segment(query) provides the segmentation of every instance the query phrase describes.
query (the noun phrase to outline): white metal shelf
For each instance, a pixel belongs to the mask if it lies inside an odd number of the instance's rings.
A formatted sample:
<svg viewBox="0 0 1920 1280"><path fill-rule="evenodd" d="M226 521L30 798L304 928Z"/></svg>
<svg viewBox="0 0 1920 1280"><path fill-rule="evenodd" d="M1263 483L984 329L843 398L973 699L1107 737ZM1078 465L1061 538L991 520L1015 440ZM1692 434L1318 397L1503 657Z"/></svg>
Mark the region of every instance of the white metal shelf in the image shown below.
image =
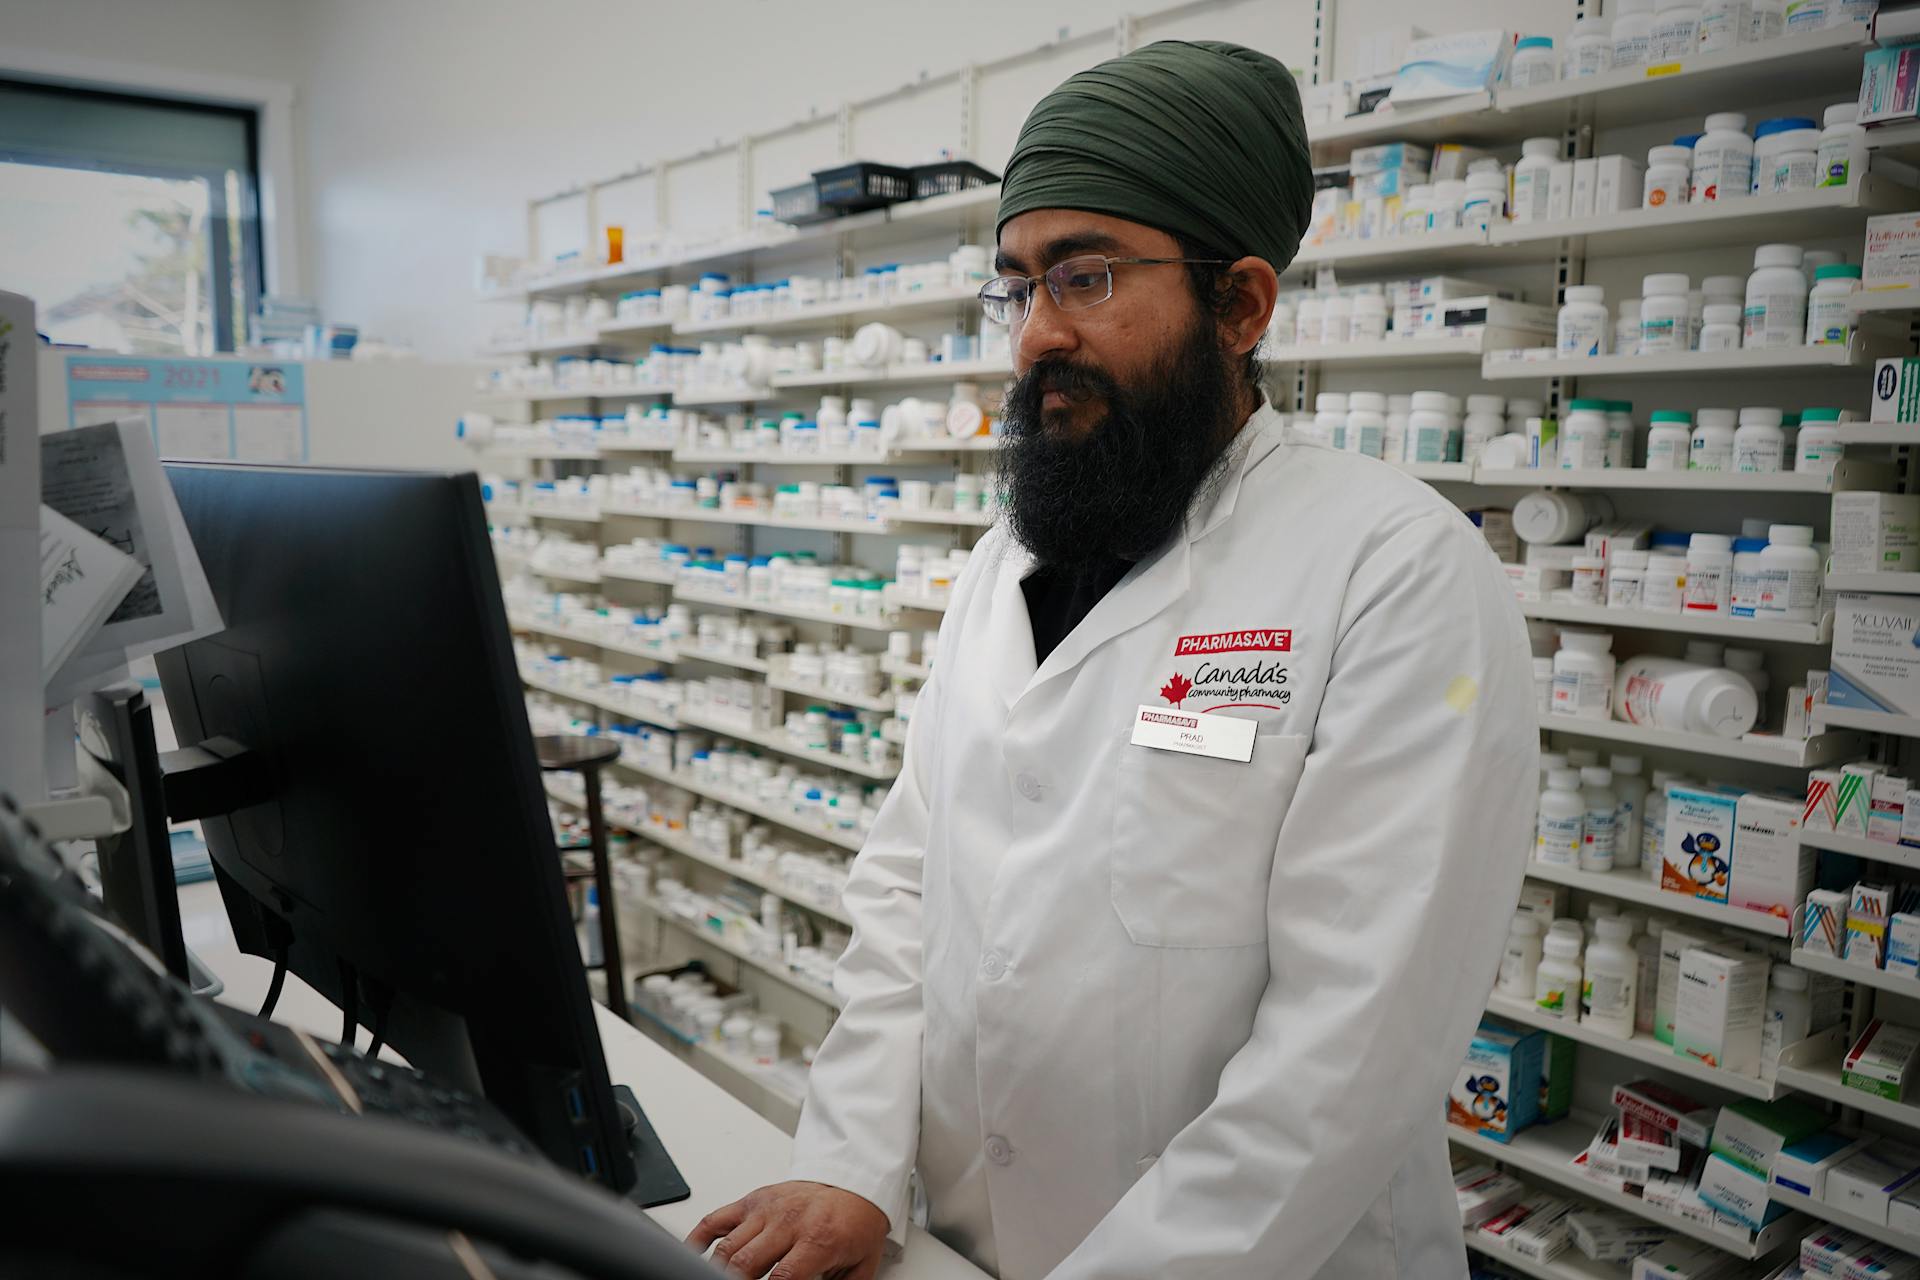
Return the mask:
<svg viewBox="0 0 1920 1280"><path fill-rule="evenodd" d="M1865 743L1857 734L1841 733L1820 734L1801 742L1774 735L1752 734L1738 740L1655 729L1619 721L1540 713L1538 726L1545 731L1635 745L1647 749L1662 749L1705 756L1799 769L1816 767L1860 753Z"/></svg>
<svg viewBox="0 0 1920 1280"><path fill-rule="evenodd" d="M544 507L532 504L524 504L522 510L524 515L530 518L558 520L583 524L599 524L602 515L597 511L576 511L553 507Z"/></svg>
<svg viewBox="0 0 1920 1280"><path fill-rule="evenodd" d="M1723 1090L1753 1099L1770 1100L1778 1094L1775 1085L1756 1076L1739 1075L1675 1052L1673 1047L1644 1032L1625 1039L1596 1030L1589 1023L1557 1019L1536 1010L1530 1003L1493 994L1487 1001L1486 1012L1507 1021L1541 1030Z"/></svg>
<svg viewBox="0 0 1920 1280"><path fill-rule="evenodd" d="M924 681L932 676L931 666L900 661L889 656L882 656L880 663L882 671L891 676Z"/></svg>
<svg viewBox="0 0 1920 1280"><path fill-rule="evenodd" d="M880 465L902 461L897 454L847 451L830 453L794 454L763 450L747 451L674 449L671 459L675 464L721 466L756 465L787 466L861 466Z"/></svg>
<svg viewBox="0 0 1920 1280"><path fill-rule="evenodd" d="M676 581L675 570L669 566L653 572L637 568L611 568L603 558L600 570L601 577L606 581L638 583L651 585L670 586Z"/></svg>
<svg viewBox="0 0 1920 1280"><path fill-rule="evenodd" d="M897 364L878 369L862 368L773 375L771 386L777 390L806 389L823 387L884 386L1012 377L1013 367L1010 360L978 360L958 362L929 361L917 364Z"/></svg>
<svg viewBox="0 0 1920 1280"><path fill-rule="evenodd" d="M843 1007L837 994L772 959L756 955L700 923L686 919L674 913L657 899L649 897L640 899L661 921L816 1000L834 1009Z"/></svg>
<svg viewBox="0 0 1920 1280"><path fill-rule="evenodd" d="M1843 445L1874 445L1909 446L1920 444L1920 425L1895 423L1891 424L1850 423L1838 425L1839 442Z"/></svg>
<svg viewBox="0 0 1920 1280"><path fill-rule="evenodd" d="M598 569L584 571L534 563L528 556L523 565L527 573L537 577L574 583L584 585L601 585L603 578Z"/></svg>
<svg viewBox="0 0 1920 1280"><path fill-rule="evenodd" d="M699 661L764 674L770 670L770 664L763 659L732 654L721 650L690 644L683 641L679 647L677 656L682 661Z"/></svg>
<svg viewBox="0 0 1920 1280"><path fill-rule="evenodd" d="M1483 353L1483 334L1423 339L1389 339L1328 344L1289 344L1262 348L1261 359L1269 365L1308 364L1326 366L1387 366L1409 368L1431 365L1472 365Z"/></svg>
<svg viewBox="0 0 1920 1280"><path fill-rule="evenodd" d="M1835 707L1822 704L1812 708L1812 717L1816 728L1828 726L1920 739L1920 718L1873 711Z"/></svg>
<svg viewBox="0 0 1920 1280"><path fill-rule="evenodd" d="M593 461L601 458L600 448L578 448L554 446L518 447L505 448L489 446L481 451L490 456L504 460L551 461Z"/></svg>
<svg viewBox="0 0 1920 1280"><path fill-rule="evenodd" d="M1773 1183L1769 1188L1769 1197L1773 1202L1910 1253L1920 1254L1920 1237L1899 1230Z"/></svg>
<svg viewBox="0 0 1920 1280"><path fill-rule="evenodd" d="M1644 355L1571 356L1531 360L1487 356L1483 363L1482 378L1492 381L1541 380L1552 378L1654 377L1679 377L1721 374L1747 376L1786 376L1864 368L1872 362L1864 352L1836 345L1821 345Z"/></svg>
<svg viewBox="0 0 1920 1280"><path fill-rule="evenodd" d="M892 446L893 451L903 455L909 455L917 453L952 454L995 451L1000 447L1003 437L995 436L975 436L963 438L910 439L895 442Z"/></svg>
<svg viewBox="0 0 1920 1280"><path fill-rule="evenodd" d="M1824 475L1786 471L1774 473L1748 473L1695 470L1650 470L1642 468L1576 469L1496 469L1477 467L1472 481L1480 486L1499 487L1774 493L1823 495L1833 492L1833 483Z"/></svg>
<svg viewBox="0 0 1920 1280"><path fill-rule="evenodd" d="M898 628L886 620L853 617L829 612L740 599L721 595L712 595L676 587L674 591L675 599L691 603L730 608L753 613L877 632L889 632Z"/></svg>
<svg viewBox="0 0 1920 1280"><path fill-rule="evenodd" d="M1839 1047L1826 1056L1801 1064L1790 1064L1783 1058L1776 1078L1782 1087L1829 1100L1873 1116L1915 1129L1920 1129L1920 1105L1887 1099L1844 1084L1841 1079L1841 1065L1847 1046L1843 1037L1839 1042Z"/></svg>
<svg viewBox="0 0 1920 1280"><path fill-rule="evenodd" d="M1690 917L1782 939L1790 935L1791 921L1785 917L1718 903L1663 889L1651 879L1645 865L1600 873L1528 860L1526 867L1526 877Z"/></svg>
<svg viewBox="0 0 1920 1280"><path fill-rule="evenodd" d="M769 387L739 386L730 388L705 388L685 390L675 390L672 395L675 404L682 406L703 406L753 403L770 398L772 393Z"/></svg>
<svg viewBox="0 0 1920 1280"><path fill-rule="evenodd" d="M985 513L926 510L906 513L883 520L787 517L747 510L728 511L710 508L686 508L638 504L608 503L601 508L601 516L653 519L750 526L807 531L854 534L899 535L905 526L988 528L998 517Z"/></svg>
<svg viewBox="0 0 1920 1280"><path fill-rule="evenodd" d="M617 701L603 691L579 688L541 679L522 671L521 680L527 687L589 705L626 718L670 730L679 728L679 722L672 712L640 708Z"/></svg>
<svg viewBox="0 0 1920 1280"><path fill-rule="evenodd" d="M796 891L778 876L760 873L739 860L718 855L696 843L688 833L666 829L651 823L637 825L621 823L623 827L638 836L690 860L774 894L782 899L851 928L852 922L839 903L829 903Z"/></svg>
<svg viewBox="0 0 1920 1280"><path fill-rule="evenodd" d="M1626 1267L1589 1260L1571 1245L1550 1261L1536 1262L1471 1228L1464 1230L1464 1241L1466 1248L1498 1262L1507 1269L1535 1280L1630 1280L1630 1273Z"/></svg>
<svg viewBox="0 0 1920 1280"><path fill-rule="evenodd" d="M1920 287L1911 286L1858 292L1849 296L1848 307L1853 315L1902 312L1920 310Z"/></svg>
<svg viewBox="0 0 1920 1280"><path fill-rule="evenodd" d="M1488 236L1484 228L1463 228L1364 240L1345 240L1303 247L1288 268L1289 272L1325 265L1345 266L1370 271L1387 271L1404 268L1439 270L1487 264Z"/></svg>
<svg viewBox="0 0 1920 1280"><path fill-rule="evenodd" d="M885 321L953 309L957 306L978 306L977 290L948 288L915 292L882 301L863 298L794 308L774 315L722 319L702 322L675 322L673 332L681 337L734 333L751 333L833 327L842 321Z"/></svg>
<svg viewBox="0 0 1920 1280"><path fill-rule="evenodd" d="M678 716L683 725L706 729L717 734L821 766L877 781L889 782L899 774L897 768L879 768L835 752L817 750L800 745L783 729L750 729L732 725L723 719L710 717L700 712L683 707Z"/></svg>
<svg viewBox="0 0 1920 1280"><path fill-rule="evenodd" d="M1795 947L1791 953L1790 963L1795 967L1836 977L1858 985L1879 989L1914 998L1920 998L1920 979L1900 976L1878 968L1871 968L1842 959Z"/></svg>
<svg viewBox="0 0 1920 1280"><path fill-rule="evenodd" d="M1789 1213L1744 1242L1709 1226L1650 1206L1637 1195L1616 1191L1579 1173L1573 1162L1589 1146L1600 1119L1576 1114L1550 1124L1528 1128L1504 1144L1457 1126L1447 1126L1448 1139L1455 1146L1510 1169L1576 1192L1587 1200L1625 1211L1745 1259L1756 1259L1798 1237L1809 1224L1806 1218Z"/></svg>
<svg viewBox="0 0 1920 1280"><path fill-rule="evenodd" d="M770 688L816 702L827 702L867 710L890 713L894 710L894 699L891 694L852 694L792 680L776 671L769 673L766 683Z"/></svg>
<svg viewBox="0 0 1920 1280"><path fill-rule="evenodd" d="M950 598L936 598L910 594L899 590L896 584L889 583L883 590L883 600L889 607L938 613L943 613L949 608Z"/></svg>
<svg viewBox="0 0 1920 1280"><path fill-rule="evenodd" d="M1893 594L1920 594L1920 572L1870 572L1858 573L1827 574L1824 581L1827 589L1834 592Z"/></svg>
<svg viewBox="0 0 1920 1280"><path fill-rule="evenodd" d="M1629 629L1658 630L1737 639L1822 646L1831 643L1831 614L1818 623L1784 623L1727 617L1693 615L1587 605L1544 602L1523 602L1520 607L1524 616L1535 619Z"/></svg>
<svg viewBox="0 0 1920 1280"><path fill-rule="evenodd" d="M621 386L562 388L552 387L477 393L472 399L479 404L502 404L525 405L551 401L632 399L671 396L675 394L673 386L666 384L630 384Z"/></svg>
<svg viewBox="0 0 1920 1280"><path fill-rule="evenodd" d="M1395 468L1414 478L1429 482L1472 482L1475 469L1472 464L1461 462L1435 462L1417 463L1389 463Z"/></svg>
<svg viewBox="0 0 1920 1280"><path fill-rule="evenodd" d="M764 804L729 789L708 784L688 777L684 771L664 770L633 763L623 758L615 764L627 771L678 787L728 807L736 809L788 830L852 852L858 852L864 844L865 835L855 832L844 832L804 822L795 815Z"/></svg>
<svg viewBox="0 0 1920 1280"><path fill-rule="evenodd" d="M666 334L672 330L673 321L663 317L639 320L621 320L616 317L613 321L599 325L595 331L597 342L604 342L610 339L621 341Z"/></svg>
<svg viewBox="0 0 1920 1280"><path fill-rule="evenodd" d="M1806 846L1878 861L1891 865L1920 870L1920 848L1876 840L1855 834L1832 831L1811 830L1803 827L1800 834L1800 843Z"/></svg>
<svg viewBox="0 0 1920 1280"><path fill-rule="evenodd" d="M498 343L483 347L481 354L487 358L507 358L588 351L598 343L598 332L590 328L586 332L547 338Z"/></svg>

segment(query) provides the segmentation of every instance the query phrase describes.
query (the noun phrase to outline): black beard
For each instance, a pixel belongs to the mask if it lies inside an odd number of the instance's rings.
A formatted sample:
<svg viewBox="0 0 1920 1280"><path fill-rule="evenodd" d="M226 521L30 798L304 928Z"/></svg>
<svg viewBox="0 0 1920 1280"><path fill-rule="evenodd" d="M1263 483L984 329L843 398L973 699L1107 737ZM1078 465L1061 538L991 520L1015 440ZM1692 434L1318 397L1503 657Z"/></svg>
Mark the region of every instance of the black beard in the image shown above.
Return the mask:
<svg viewBox="0 0 1920 1280"><path fill-rule="evenodd" d="M1199 495L1217 480L1228 445L1239 428L1237 390L1212 324L1199 317L1179 346L1134 386L1123 387L1099 368L1052 357L1035 363L1011 388L1004 403L1004 438L997 462L1011 534L1043 565L1080 569L1151 556L1179 530ZM1085 434L1069 434L1067 410L1042 411L1043 396L1057 390L1076 402L1098 395L1107 411Z"/></svg>

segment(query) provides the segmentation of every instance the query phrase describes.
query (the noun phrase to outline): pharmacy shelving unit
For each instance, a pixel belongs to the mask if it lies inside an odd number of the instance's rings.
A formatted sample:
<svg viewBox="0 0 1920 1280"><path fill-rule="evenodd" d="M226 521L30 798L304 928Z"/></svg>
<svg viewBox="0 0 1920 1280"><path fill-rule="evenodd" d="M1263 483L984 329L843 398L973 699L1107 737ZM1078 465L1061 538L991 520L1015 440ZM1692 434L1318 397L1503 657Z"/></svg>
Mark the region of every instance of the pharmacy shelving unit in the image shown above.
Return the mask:
<svg viewBox="0 0 1920 1280"><path fill-rule="evenodd" d="M1474 1228L1464 1231L1464 1242L1467 1249L1499 1263L1511 1272L1538 1280L1630 1280L1630 1274L1625 1266L1589 1260L1571 1247L1549 1261L1538 1262L1520 1255L1483 1235Z"/></svg>

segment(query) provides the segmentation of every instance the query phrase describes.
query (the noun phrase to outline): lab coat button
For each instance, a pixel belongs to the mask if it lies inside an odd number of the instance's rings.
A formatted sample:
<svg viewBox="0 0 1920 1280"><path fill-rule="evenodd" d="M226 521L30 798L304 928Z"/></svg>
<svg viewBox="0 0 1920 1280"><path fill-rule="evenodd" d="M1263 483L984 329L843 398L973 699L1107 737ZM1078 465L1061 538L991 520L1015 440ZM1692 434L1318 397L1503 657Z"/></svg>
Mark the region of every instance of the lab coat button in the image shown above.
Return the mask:
<svg viewBox="0 0 1920 1280"><path fill-rule="evenodd" d="M1013 1152L1009 1143L1000 1135L993 1135L988 1138L985 1148L988 1159L996 1165L1005 1166L1012 1162Z"/></svg>
<svg viewBox="0 0 1920 1280"><path fill-rule="evenodd" d="M1042 789L1038 779L1028 772L1021 772L1016 779L1016 786L1020 795L1029 800L1036 801L1040 799Z"/></svg>
<svg viewBox="0 0 1920 1280"><path fill-rule="evenodd" d="M1006 965L1002 957L997 952L987 952L982 959L982 974L989 980L997 980L1003 976L1006 971Z"/></svg>

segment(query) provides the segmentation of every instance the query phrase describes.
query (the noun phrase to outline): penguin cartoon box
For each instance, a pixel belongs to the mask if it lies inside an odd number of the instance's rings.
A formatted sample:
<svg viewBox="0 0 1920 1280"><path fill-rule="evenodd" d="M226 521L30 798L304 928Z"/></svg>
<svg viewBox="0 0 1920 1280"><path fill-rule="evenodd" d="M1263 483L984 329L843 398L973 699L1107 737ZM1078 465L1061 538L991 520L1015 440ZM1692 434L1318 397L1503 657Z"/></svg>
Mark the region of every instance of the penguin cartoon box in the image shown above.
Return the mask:
<svg viewBox="0 0 1920 1280"><path fill-rule="evenodd" d="M1537 1120L1545 1034L1538 1032L1518 1032L1484 1020L1477 1030L1449 1096L1447 1109L1449 1123L1504 1143Z"/></svg>
<svg viewBox="0 0 1920 1280"><path fill-rule="evenodd" d="M1729 880L1734 858L1738 790L1676 784L1669 788L1661 873L1662 889L1725 904L1729 896Z"/></svg>

